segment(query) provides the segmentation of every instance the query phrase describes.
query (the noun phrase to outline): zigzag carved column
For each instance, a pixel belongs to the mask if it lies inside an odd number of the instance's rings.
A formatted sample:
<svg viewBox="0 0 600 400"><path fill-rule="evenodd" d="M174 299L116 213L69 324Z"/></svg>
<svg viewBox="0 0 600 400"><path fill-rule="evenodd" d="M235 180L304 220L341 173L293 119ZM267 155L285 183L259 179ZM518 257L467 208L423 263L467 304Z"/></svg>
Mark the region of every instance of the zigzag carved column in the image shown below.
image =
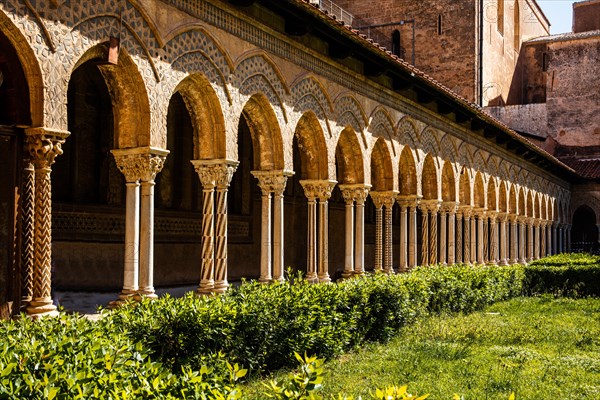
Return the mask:
<svg viewBox="0 0 600 400"><path fill-rule="evenodd" d="M168 151L156 148L149 147L142 149L143 168L141 178L140 221L140 253L139 262L140 266L139 283L139 289L136 297L139 299L143 297L156 298L153 282L154 240L154 188L156 175L162 170Z"/></svg>
<svg viewBox="0 0 600 400"><path fill-rule="evenodd" d="M437 200L421 200L419 207L420 207L424 215L422 238L423 236L423 248L422 252L424 256L424 260L427 261L427 264L423 263L423 265L432 265L437 264L438 260L437 231L437 214L440 207L440 202Z"/></svg>
<svg viewBox="0 0 600 400"><path fill-rule="evenodd" d="M110 302L109 307L113 308L121 305L137 294L139 287L139 240L140 210L139 206L140 200L140 187L139 180L142 174L143 164L142 157L136 154L130 154L128 150L122 150L116 149L111 151L115 159L118 168L125 178L126 184L126 209L124 263L123 288L117 300Z"/></svg>
<svg viewBox="0 0 600 400"><path fill-rule="evenodd" d="M461 206L462 213L464 217L464 239L463 243L464 251L464 260L463 260L465 264L471 264L472 260L471 256L473 247L472 244L472 223L473 211L471 206Z"/></svg>
<svg viewBox="0 0 600 400"><path fill-rule="evenodd" d="M293 175L293 171L273 170L271 171L252 171L252 174L259 180L258 184L262 192L261 235L261 270L260 281L266 283L272 280L284 281L283 255L284 213L283 203L285 186L289 176ZM271 221L273 221L273 235L271 238ZM273 208L271 208L271 195L273 195Z"/></svg>
<svg viewBox="0 0 600 400"><path fill-rule="evenodd" d="M213 165L201 160L192 160L191 162L198 175L203 188L203 214L202 225L201 256L202 258L200 272L200 281L199 286L196 291L198 295L204 295L212 293L214 289L214 241L215 237L214 232L214 191L216 184L216 167Z"/></svg>
<svg viewBox="0 0 600 400"><path fill-rule="evenodd" d="M57 156L62 154L62 146L69 134L68 132L51 130L44 128L30 128L25 131L27 151L35 169L35 191L34 224L35 240L34 247L33 284L32 297L26 310L30 316L35 317L57 315L56 308L53 304L51 296L51 288L52 228L51 223L52 213L51 190L51 167Z"/></svg>
<svg viewBox="0 0 600 400"><path fill-rule="evenodd" d="M394 273L392 262L393 262L392 233L392 213L393 207L397 193L393 191L374 191L370 193L377 211L376 228L376 249L375 270L380 271L382 270L389 274ZM383 221L382 214L382 207L385 207L385 221ZM385 229L385 242L383 242L383 232Z"/></svg>
<svg viewBox="0 0 600 400"><path fill-rule="evenodd" d="M489 220L489 233L490 237L489 252L488 264L496 265L498 261L498 226L497 222L498 214L495 212L488 212Z"/></svg>
<svg viewBox="0 0 600 400"><path fill-rule="evenodd" d="M32 299L33 293L33 274L35 263L35 169L34 165L27 154L27 149L25 149L23 174L22 181L22 192L20 205L21 209L21 232L22 236L21 255L21 307L24 311Z"/></svg>

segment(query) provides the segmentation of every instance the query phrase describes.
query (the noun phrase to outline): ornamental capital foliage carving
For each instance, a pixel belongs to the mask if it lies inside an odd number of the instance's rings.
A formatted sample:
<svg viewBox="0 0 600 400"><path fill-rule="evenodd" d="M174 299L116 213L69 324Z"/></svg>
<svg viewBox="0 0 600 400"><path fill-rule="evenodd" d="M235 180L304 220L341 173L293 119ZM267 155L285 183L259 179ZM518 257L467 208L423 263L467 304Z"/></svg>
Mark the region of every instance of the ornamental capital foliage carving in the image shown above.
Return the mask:
<svg viewBox="0 0 600 400"><path fill-rule="evenodd" d="M356 201L357 204L364 204L369 192L371 185L361 184L343 184L339 186L343 198L346 204L351 204Z"/></svg>
<svg viewBox="0 0 600 400"><path fill-rule="evenodd" d="M401 195L396 197L396 200L401 208L406 208L415 209L418 205L418 200L417 196L403 196Z"/></svg>
<svg viewBox="0 0 600 400"><path fill-rule="evenodd" d="M262 191L264 195L266 195L273 192L278 195L282 195L285 189L288 177L294 174L292 171L282 170L273 170L269 171L251 171L252 175L258 180L258 185Z"/></svg>
<svg viewBox="0 0 600 400"><path fill-rule="evenodd" d="M460 206L458 210L459 215L463 215L465 219L469 219L470 218L473 216L473 210L472 206Z"/></svg>
<svg viewBox="0 0 600 400"><path fill-rule="evenodd" d="M39 127L37 128L30 128L25 130L26 137L25 139L26 143L25 147L31 161L35 166L36 169L41 169L50 168L55 161L55 158L63 153L62 146L70 133L65 131L60 131Z"/></svg>
<svg viewBox="0 0 600 400"><path fill-rule="evenodd" d="M301 180L300 183L304 189L305 195L310 201L315 201L313 200L318 199L321 201L327 201L331 196L333 188L335 187L336 181L328 180Z"/></svg>
<svg viewBox="0 0 600 400"><path fill-rule="evenodd" d="M144 182L153 182L157 174L162 170L168 151L164 150L148 148L136 148L132 149L119 149L111 151L115 159L117 167L125 177L127 182L136 182L140 180Z"/></svg>
<svg viewBox="0 0 600 400"><path fill-rule="evenodd" d="M450 202L444 202L442 203L440 208L441 212L446 213L452 214L456 213L458 206L459 205L455 202Z"/></svg>
<svg viewBox="0 0 600 400"><path fill-rule="evenodd" d="M395 201L397 193L393 191L370 191L370 195L376 208L380 208L383 206L388 207L392 207Z"/></svg>
<svg viewBox="0 0 600 400"><path fill-rule="evenodd" d="M239 163L238 161L224 160L192 160L191 162L200 179L201 183L205 189L214 189L212 188L224 189L228 187Z"/></svg>
<svg viewBox="0 0 600 400"><path fill-rule="evenodd" d="M440 207L440 202L437 200L423 200L419 203L419 207L421 211L425 213L426 212L434 213L438 211Z"/></svg>

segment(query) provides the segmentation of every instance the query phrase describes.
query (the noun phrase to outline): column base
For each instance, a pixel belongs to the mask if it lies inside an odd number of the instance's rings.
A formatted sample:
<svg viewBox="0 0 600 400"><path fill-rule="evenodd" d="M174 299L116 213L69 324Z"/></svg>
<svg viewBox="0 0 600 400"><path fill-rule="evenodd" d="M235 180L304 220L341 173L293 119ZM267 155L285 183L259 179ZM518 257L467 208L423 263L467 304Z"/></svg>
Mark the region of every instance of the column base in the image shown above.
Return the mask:
<svg viewBox="0 0 600 400"><path fill-rule="evenodd" d="M507 260L505 259L503 259L499 261L498 265L501 266L508 266L509 264Z"/></svg>
<svg viewBox="0 0 600 400"><path fill-rule="evenodd" d="M209 295L213 293L214 284L214 280L209 280L205 281L201 281L200 285L199 286L196 290L196 294L200 296L205 295Z"/></svg>
<svg viewBox="0 0 600 400"><path fill-rule="evenodd" d="M155 293L154 289L152 288L145 288L147 289L142 289L138 290L136 294L134 295L134 299L137 301L141 301L141 300L146 298L151 299L157 299L158 297Z"/></svg>
<svg viewBox="0 0 600 400"><path fill-rule="evenodd" d="M272 282L272 278L268 277L260 277L258 280L259 283L264 284L268 284Z"/></svg>
<svg viewBox="0 0 600 400"><path fill-rule="evenodd" d="M331 281L331 279L329 275L327 274L323 274L325 275L319 275L318 278L318 282L321 283L330 283Z"/></svg>
<svg viewBox="0 0 600 400"><path fill-rule="evenodd" d="M33 319L44 317L54 317L60 315L56 307L52 302L50 298L41 298L31 300L26 308L26 311L29 317Z"/></svg>
<svg viewBox="0 0 600 400"><path fill-rule="evenodd" d="M319 281L319 279L316 273L309 273L311 274L307 274L305 279L310 283L318 283Z"/></svg>
<svg viewBox="0 0 600 400"><path fill-rule="evenodd" d="M215 282L213 290L216 293L225 293L227 290L229 286L228 282L226 281L218 281L216 282Z"/></svg>
<svg viewBox="0 0 600 400"><path fill-rule="evenodd" d="M354 276L354 272L351 270L344 270L341 275L342 279L349 279L353 277Z"/></svg>
<svg viewBox="0 0 600 400"><path fill-rule="evenodd" d="M123 289L121 293L118 295L118 299L112 301L108 303L108 308L111 309L115 309L120 307L130 302L135 301L136 301L135 296L137 292L137 291L133 290Z"/></svg>

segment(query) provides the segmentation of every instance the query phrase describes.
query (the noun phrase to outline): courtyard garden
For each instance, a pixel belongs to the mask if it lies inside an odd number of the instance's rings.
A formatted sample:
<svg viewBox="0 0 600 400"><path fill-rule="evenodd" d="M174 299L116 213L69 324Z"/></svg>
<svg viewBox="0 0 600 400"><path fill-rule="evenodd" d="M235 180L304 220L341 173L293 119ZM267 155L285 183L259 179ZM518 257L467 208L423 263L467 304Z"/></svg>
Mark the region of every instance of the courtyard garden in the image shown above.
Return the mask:
<svg viewBox="0 0 600 400"><path fill-rule="evenodd" d="M518 399L600 399L600 258L586 255L558 255L539 260L527 266L437 266L391 276L374 274L329 285L311 285L294 273L287 282L265 285L249 282L221 296L196 298L193 294L179 299L165 297L106 312L97 322L73 314L34 322L25 318L0 323L0 399L176 399L229 399L408 398L406 393L430 394L430 399L508 399L511 395Z"/></svg>

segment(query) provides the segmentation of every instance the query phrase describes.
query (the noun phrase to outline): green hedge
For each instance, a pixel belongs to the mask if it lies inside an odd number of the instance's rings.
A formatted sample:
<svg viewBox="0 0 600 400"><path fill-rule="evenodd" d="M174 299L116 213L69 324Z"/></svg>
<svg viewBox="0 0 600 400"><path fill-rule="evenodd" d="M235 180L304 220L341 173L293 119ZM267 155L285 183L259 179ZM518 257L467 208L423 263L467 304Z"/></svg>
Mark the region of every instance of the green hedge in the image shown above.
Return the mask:
<svg viewBox="0 0 600 400"><path fill-rule="evenodd" d="M583 253L576 253L572 254L564 254L547 257L530 263L525 269L524 295L534 295L548 293L558 296L583 297L596 296L600 296L600 256L595 256Z"/></svg>
<svg viewBox="0 0 600 400"><path fill-rule="evenodd" d="M166 296L157 300L135 303L113 312L106 312L100 321L92 322L80 317L70 316L33 322L25 318L0 323L0 399L150 398L182 398L233 399L241 397L235 381L245 374L235 362L254 372L264 372L295 364L293 354L311 354L323 359L336 356L366 341L387 341L402 328L411 324L419 317L429 313L471 312L498 301L523 294L552 293L558 295L587 296L599 294L600 263L598 258L576 256L570 264L564 265L570 258L555 256L524 266L491 267L458 265L446 267L417 268L412 273L389 276L379 274L369 275L335 284L310 284L296 275L286 282L267 285L245 283L223 295L198 298L191 294L178 300Z"/></svg>

